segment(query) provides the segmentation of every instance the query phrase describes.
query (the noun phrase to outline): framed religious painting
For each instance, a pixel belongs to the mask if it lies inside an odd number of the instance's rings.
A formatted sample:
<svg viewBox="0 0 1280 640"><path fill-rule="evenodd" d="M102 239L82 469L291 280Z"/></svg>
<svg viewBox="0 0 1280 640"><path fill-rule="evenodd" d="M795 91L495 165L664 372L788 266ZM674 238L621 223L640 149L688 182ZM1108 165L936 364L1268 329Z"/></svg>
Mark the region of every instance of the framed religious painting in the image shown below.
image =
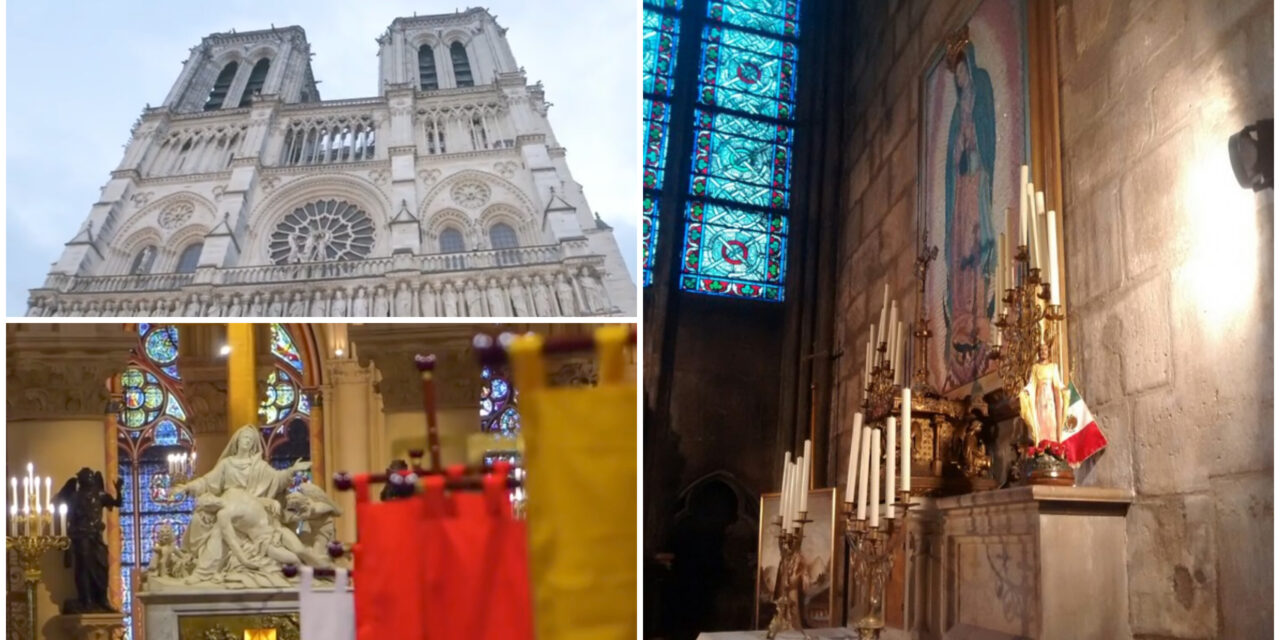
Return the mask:
<svg viewBox="0 0 1280 640"><path fill-rule="evenodd" d="M843 533L837 531L837 505L835 488L810 490L808 519L812 520L805 525L801 552L804 569L802 588L804 602L801 607L802 619L806 628L825 628L840 625L844 564L844 552ZM760 527L755 598L755 628L766 628L774 614L773 600L780 559L779 540L780 527L777 522L780 508L780 493L762 494L760 509Z"/></svg>
<svg viewBox="0 0 1280 640"><path fill-rule="evenodd" d="M921 73L918 202L920 250L938 249L928 269L924 302L931 335L925 355L930 385L944 396L981 396L997 387L996 361L991 358L998 302L1004 293L997 290L998 237L1018 238L1021 165L1029 165L1036 190L1044 190L1047 209L1061 210L1055 47L1052 3L1035 0L979 0L957 14L943 42L938 43ZM1065 328L1058 322L1058 344L1065 355Z"/></svg>

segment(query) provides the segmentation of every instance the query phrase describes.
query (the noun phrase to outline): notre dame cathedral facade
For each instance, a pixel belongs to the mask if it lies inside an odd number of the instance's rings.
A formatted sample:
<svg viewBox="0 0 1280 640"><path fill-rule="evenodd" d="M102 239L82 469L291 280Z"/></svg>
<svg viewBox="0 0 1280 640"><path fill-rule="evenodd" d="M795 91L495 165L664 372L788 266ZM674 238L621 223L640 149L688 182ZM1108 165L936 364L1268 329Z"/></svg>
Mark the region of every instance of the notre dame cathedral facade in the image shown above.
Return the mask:
<svg viewBox="0 0 1280 640"><path fill-rule="evenodd" d="M135 125L123 157L85 221L51 269L43 286L30 292L28 316L520 316L635 315L636 290L610 228L592 214L550 126L542 84L529 85L494 17L479 8L457 13L396 19L379 38L379 96L321 101L304 30L298 26L209 35L194 49L161 107L147 107Z"/></svg>

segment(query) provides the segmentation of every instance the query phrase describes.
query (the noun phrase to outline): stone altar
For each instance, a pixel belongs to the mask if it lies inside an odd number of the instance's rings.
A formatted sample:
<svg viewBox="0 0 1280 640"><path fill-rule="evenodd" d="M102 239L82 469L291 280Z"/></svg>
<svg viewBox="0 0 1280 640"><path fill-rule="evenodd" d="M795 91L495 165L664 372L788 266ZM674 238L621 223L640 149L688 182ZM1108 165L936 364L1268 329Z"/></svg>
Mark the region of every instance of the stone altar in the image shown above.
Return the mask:
<svg viewBox="0 0 1280 640"><path fill-rule="evenodd" d="M902 583L891 587L907 598L887 598L889 604L899 603L898 612L887 612L886 637L925 640L1085 639L1131 637L1129 627L1125 516L1134 496L1127 490L1080 487L1027 486L941 498L916 498L918 505L910 510L906 560Z"/></svg>
<svg viewBox="0 0 1280 640"><path fill-rule="evenodd" d="M274 588L270 589L242 589L213 591L208 589L173 589L162 591L146 591L136 594L136 598L145 608L145 640L178 640L184 637L181 630L195 621L212 622L212 619L241 619L249 617L292 617L295 621L299 608L299 596L296 588Z"/></svg>

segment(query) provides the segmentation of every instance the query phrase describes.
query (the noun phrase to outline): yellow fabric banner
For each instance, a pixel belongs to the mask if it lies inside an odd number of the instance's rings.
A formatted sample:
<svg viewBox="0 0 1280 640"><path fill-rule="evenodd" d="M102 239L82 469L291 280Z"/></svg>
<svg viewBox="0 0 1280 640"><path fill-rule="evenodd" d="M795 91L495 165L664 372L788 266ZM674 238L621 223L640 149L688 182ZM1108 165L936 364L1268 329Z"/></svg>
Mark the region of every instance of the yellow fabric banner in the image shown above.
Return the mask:
<svg viewBox="0 0 1280 640"><path fill-rule="evenodd" d="M593 388L547 388L540 338L532 335L517 339L510 348L516 387L520 392L520 408L524 438L530 562L535 624L539 640L617 640L637 637L636 595L637 583L637 465L637 391L634 383L621 380L627 327L609 327L597 331L596 341L600 359L600 384Z"/></svg>

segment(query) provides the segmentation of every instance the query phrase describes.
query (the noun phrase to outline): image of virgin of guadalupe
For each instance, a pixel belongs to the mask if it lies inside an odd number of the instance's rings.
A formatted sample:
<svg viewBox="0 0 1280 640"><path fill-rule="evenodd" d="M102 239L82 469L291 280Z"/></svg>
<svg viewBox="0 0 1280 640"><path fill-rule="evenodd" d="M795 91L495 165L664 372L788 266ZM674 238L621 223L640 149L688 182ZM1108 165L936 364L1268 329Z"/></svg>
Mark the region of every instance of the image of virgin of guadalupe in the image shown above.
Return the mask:
<svg viewBox="0 0 1280 640"><path fill-rule="evenodd" d="M989 73L979 66L974 45L966 39L947 47L947 65L952 74L956 95L947 141L945 184L945 228L949 233L945 248L945 263L949 267L944 314L948 349L947 374L951 384L974 380L981 376L987 365L987 348L995 306L995 293L992 288L996 245L992 214L993 170L996 152L994 93Z"/></svg>

